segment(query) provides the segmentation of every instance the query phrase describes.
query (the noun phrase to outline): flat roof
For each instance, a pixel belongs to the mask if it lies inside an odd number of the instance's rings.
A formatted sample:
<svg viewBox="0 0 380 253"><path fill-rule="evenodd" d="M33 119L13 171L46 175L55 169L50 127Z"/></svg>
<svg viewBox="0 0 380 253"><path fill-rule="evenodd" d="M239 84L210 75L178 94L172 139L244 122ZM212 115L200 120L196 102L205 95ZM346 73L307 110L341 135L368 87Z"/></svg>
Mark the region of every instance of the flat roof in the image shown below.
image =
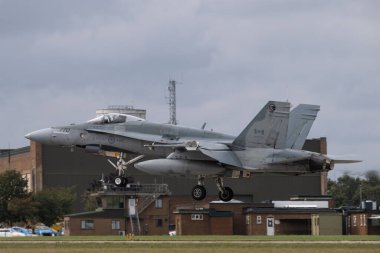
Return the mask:
<svg viewBox="0 0 380 253"><path fill-rule="evenodd" d="M255 213L303 213L301 214L310 213L340 213L335 210L336 209L318 208L252 208L248 207L250 208L244 208L243 211L244 214Z"/></svg>
<svg viewBox="0 0 380 253"><path fill-rule="evenodd" d="M121 218L128 217L128 213L127 210L121 209L106 209L102 210L86 212L74 213L72 214L64 215L64 217L71 217L98 218Z"/></svg>
<svg viewBox="0 0 380 253"><path fill-rule="evenodd" d="M220 211L213 209L178 209L180 210L176 210L172 213L177 214L207 214L211 217L229 217L233 216L233 212L231 211Z"/></svg>
<svg viewBox="0 0 380 253"><path fill-rule="evenodd" d="M27 147L23 147L15 149L0 149L0 158L9 157L7 156L12 156L16 155L30 152L30 146L25 146Z"/></svg>

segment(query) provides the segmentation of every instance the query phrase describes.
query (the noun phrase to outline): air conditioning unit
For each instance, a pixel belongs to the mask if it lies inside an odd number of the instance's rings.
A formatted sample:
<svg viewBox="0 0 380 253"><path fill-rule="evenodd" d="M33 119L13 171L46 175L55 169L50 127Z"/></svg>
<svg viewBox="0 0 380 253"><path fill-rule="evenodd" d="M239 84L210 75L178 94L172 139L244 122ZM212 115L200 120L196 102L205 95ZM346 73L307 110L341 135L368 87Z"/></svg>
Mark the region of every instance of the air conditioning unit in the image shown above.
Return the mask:
<svg viewBox="0 0 380 253"><path fill-rule="evenodd" d="M125 231L118 231L118 234L121 236L125 236Z"/></svg>

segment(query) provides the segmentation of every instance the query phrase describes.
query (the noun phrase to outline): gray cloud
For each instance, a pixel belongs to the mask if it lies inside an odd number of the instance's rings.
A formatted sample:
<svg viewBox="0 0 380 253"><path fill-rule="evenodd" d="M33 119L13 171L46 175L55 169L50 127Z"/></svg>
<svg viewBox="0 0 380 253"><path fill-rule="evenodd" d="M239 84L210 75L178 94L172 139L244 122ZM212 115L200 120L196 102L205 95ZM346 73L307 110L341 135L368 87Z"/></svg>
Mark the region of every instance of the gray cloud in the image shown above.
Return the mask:
<svg viewBox="0 0 380 253"><path fill-rule="evenodd" d="M293 103L319 103L322 109L309 137L327 136L329 144L329 152L336 154L355 154L366 161L349 169L374 169L378 165L375 159L380 140L380 119L378 115L380 87L380 73L378 69L380 58L379 1L242 1L69 1L0 1L0 110L5 122L0 127L0 146L6 148L9 142L13 148L28 144L23 136L29 131L48 126L83 121L93 116L95 109L114 104L130 104L148 109L148 119L160 122L168 121L168 111L165 99L166 84L171 77L181 82L178 88L178 116L181 124L198 127L205 121L215 130L238 134L268 99L289 100Z"/></svg>

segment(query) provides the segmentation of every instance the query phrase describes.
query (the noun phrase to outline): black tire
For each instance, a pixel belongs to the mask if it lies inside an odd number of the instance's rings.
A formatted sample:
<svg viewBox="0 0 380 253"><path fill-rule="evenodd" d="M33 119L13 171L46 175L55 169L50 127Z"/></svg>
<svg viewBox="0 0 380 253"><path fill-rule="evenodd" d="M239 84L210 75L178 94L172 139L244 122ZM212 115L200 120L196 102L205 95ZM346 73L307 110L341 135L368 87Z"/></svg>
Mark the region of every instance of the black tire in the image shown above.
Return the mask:
<svg viewBox="0 0 380 253"><path fill-rule="evenodd" d="M191 192L193 199L194 199L198 201L203 200L206 196L206 191L205 187L200 185L196 185L192 190L192 194Z"/></svg>
<svg viewBox="0 0 380 253"><path fill-rule="evenodd" d="M114 182L115 186L120 187L124 187L127 183L127 182L126 178L125 178L121 176L118 176L114 178Z"/></svg>
<svg viewBox="0 0 380 253"><path fill-rule="evenodd" d="M229 187L225 187L223 192L219 192L219 196L220 200L221 200L225 202L226 202L230 201L233 197L234 195L233 190Z"/></svg>

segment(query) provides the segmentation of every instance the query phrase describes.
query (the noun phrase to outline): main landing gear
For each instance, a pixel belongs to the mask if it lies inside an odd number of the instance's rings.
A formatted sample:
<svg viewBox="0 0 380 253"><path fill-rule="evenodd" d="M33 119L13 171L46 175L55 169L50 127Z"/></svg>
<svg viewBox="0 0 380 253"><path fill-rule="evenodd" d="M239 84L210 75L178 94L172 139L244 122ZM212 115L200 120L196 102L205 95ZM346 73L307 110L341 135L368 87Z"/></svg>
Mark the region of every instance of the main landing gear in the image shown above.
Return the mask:
<svg viewBox="0 0 380 253"><path fill-rule="evenodd" d="M229 187L224 187L223 180L223 178L219 177L216 178L216 183L217 187L219 190L219 197L221 201L227 202L231 200L232 199L234 195L233 190ZM205 178L203 176L199 176L198 179L198 185L197 185L193 188L191 193L193 198L196 200L203 200L206 196L207 192L204 186L204 180Z"/></svg>
<svg viewBox="0 0 380 253"><path fill-rule="evenodd" d="M192 196L194 199L199 201L204 199L205 198L207 193L205 188L204 185L204 179L206 179L202 176L198 176L198 185L195 186L192 190Z"/></svg>
<svg viewBox="0 0 380 253"><path fill-rule="evenodd" d="M129 165L143 158L145 156L141 155L130 160L126 162L123 158L123 153L120 153L118 157L117 163L115 164L110 160L108 158L108 162L117 170L118 174L113 180L114 185L118 187L123 187L127 185L128 183L128 179L126 176L126 172L128 165Z"/></svg>

